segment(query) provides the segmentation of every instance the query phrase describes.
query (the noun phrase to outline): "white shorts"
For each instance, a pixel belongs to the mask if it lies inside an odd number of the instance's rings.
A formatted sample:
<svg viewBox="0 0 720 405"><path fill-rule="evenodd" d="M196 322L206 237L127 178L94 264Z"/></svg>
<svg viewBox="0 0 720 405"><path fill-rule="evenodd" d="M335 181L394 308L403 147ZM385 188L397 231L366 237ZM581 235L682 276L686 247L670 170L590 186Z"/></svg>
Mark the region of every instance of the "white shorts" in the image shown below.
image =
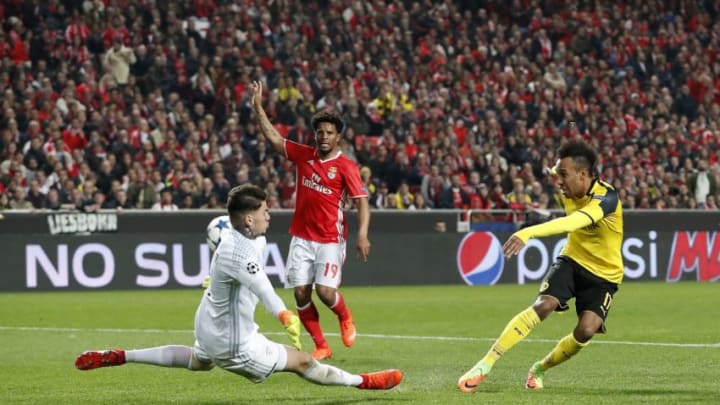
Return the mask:
<svg viewBox="0 0 720 405"><path fill-rule="evenodd" d="M284 370L287 364L287 350L283 345L272 341L268 339L263 335L258 333L253 338L245 347L245 349L232 358L228 359L217 359L210 357L196 340L193 350L196 358L202 362L208 363L212 362L219 367L245 377L251 381L257 383L261 383L274 372L280 371Z"/></svg>
<svg viewBox="0 0 720 405"><path fill-rule="evenodd" d="M341 285L342 268L346 253L346 243L322 243L307 240L293 236L290 244L287 265L287 280L289 285L293 287L316 284L336 288Z"/></svg>

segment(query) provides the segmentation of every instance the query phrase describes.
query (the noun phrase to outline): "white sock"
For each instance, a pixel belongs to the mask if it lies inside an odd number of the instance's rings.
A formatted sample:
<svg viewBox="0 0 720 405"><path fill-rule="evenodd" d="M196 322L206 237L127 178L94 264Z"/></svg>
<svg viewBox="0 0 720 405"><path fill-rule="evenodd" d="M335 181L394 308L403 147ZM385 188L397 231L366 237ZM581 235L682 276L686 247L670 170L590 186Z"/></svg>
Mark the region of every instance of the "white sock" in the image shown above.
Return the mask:
<svg viewBox="0 0 720 405"><path fill-rule="evenodd" d="M309 367L301 376L305 379L316 384L324 385L359 386L362 382L362 376L351 374L338 368L325 364L313 360Z"/></svg>
<svg viewBox="0 0 720 405"><path fill-rule="evenodd" d="M127 350L125 354L127 362L140 363L169 367L186 368L191 369L190 364L192 353L192 348L188 346L172 345L136 350Z"/></svg>

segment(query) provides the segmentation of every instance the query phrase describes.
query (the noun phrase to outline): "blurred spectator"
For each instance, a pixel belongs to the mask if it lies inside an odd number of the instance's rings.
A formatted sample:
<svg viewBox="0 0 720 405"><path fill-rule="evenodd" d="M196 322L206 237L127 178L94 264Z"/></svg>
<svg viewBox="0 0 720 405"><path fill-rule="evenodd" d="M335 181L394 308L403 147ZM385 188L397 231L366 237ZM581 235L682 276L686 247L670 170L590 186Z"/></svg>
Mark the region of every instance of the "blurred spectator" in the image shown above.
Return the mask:
<svg viewBox="0 0 720 405"><path fill-rule="evenodd" d="M708 162L702 158L698 163L697 171L690 176L688 180L688 185L691 194L698 203L698 208L707 208L706 203L708 200L713 201L717 192L717 185L715 176L714 176L708 172Z"/></svg>
<svg viewBox="0 0 720 405"><path fill-rule="evenodd" d="M360 173L363 184L367 190L368 194L372 196L376 193L377 188L372 178L372 173L370 169L366 166L362 166L360 169Z"/></svg>
<svg viewBox="0 0 720 405"><path fill-rule="evenodd" d="M157 200L155 188L147 182L146 173L142 168L138 170L132 170L128 172L128 180L127 195L131 205L136 208L150 209L154 205Z"/></svg>
<svg viewBox="0 0 720 405"><path fill-rule="evenodd" d="M416 210L421 211L430 210L431 208L425 202L425 200L421 192L416 192L414 195L413 203L407 208L410 210Z"/></svg>
<svg viewBox="0 0 720 405"><path fill-rule="evenodd" d="M385 200L384 204L386 209L397 210L398 208L399 210L397 197L395 193L390 193L385 196Z"/></svg>
<svg viewBox="0 0 720 405"><path fill-rule="evenodd" d="M105 200L102 204L102 209L128 209L133 208L128 199L126 191L119 188L114 191L112 195L105 199Z"/></svg>
<svg viewBox="0 0 720 405"><path fill-rule="evenodd" d="M80 194L75 198L76 209L86 212L94 212L100 209L104 196L100 193L96 193L97 189L95 183L94 176L91 174L81 185ZM97 195L101 196L99 199Z"/></svg>
<svg viewBox="0 0 720 405"><path fill-rule="evenodd" d="M47 193L47 200L45 208L52 210L57 210L61 209L61 205L59 192L55 188L51 188Z"/></svg>
<svg viewBox="0 0 720 405"><path fill-rule="evenodd" d="M459 175L453 175L451 178L451 185L442 192L439 199L439 204L438 208L455 209L468 209L470 202L470 198L466 191L462 187Z"/></svg>
<svg viewBox="0 0 720 405"><path fill-rule="evenodd" d="M172 190L168 188L163 190L160 195L160 200L152 205L151 209L158 211L176 211L180 208L173 202L173 194Z"/></svg>
<svg viewBox="0 0 720 405"><path fill-rule="evenodd" d="M13 198L10 200L9 205L11 209L17 209L26 210L34 208L31 202L26 200L26 193L22 187L17 187L13 194Z"/></svg>
<svg viewBox="0 0 720 405"><path fill-rule="evenodd" d="M718 206L716 197L713 195L708 195L706 201L705 206L704 208L708 210L718 210Z"/></svg>
<svg viewBox="0 0 720 405"><path fill-rule="evenodd" d="M411 193L408 184L405 182L401 183L395 196L396 201L395 202L395 207L398 209L409 209L409 207L413 206L415 196Z"/></svg>
<svg viewBox="0 0 720 405"><path fill-rule="evenodd" d="M510 209L520 211L524 211L529 208L532 203L532 199L525 191L525 186L523 180L520 178L515 178L513 181L513 187L511 192L507 195L507 199Z"/></svg>
<svg viewBox="0 0 720 405"><path fill-rule="evenodd" d="M47 198L45 194L40 191L40 187L37 180L34 179L30 181L30 186L26 197L25 198L32 206L34 208L39 209L43 208L47 208Z"/></svg>
<svg viewBox="0 0 720 405"><path fill-rule="evenodd" d="M115 35L112 40L112 47L104 54L103 63L117 83L121 86L127 85L130 77L130 65L135 64L136 60L134 51L123 44L123 37L120 35Z"/></svg>
<svg viewBox="0 0 720 405"><path fill-rule="evenodd" d="M440 204L439 203L440 196L446 187L445 181L439 172L439 167L436 165L430 165L430 171L423 176L421 187L422 194L429 206L436 207Z"/></svg>
<svg viewBox="0 0 720 405"><path fill-rule="evenodd" d="M371 196L370 202L372 207L380 209L390 208L388 203L389 195L389 190L387 184L383 182L377 189L374 195Z"/></svg>
<svg viewBox="0 0 720 405"><path fill-rule="evenodd" d="M10 199L6 193L0 193L0 211L3 210L11 209L13 208L10 203Z"/></svg>

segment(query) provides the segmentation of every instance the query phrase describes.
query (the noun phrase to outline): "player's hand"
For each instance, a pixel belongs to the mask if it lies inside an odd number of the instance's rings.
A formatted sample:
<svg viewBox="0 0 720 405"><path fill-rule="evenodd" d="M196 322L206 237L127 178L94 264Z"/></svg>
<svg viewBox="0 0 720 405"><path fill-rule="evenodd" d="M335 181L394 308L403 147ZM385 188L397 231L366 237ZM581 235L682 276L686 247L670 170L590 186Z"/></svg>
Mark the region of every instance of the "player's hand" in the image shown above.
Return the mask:
<svg viewBox="0 0 720 405"><path fill-rule="evenodd" d="M203 289L207 289L209 287L210 283L210 276L208 275L203 279L202 286Z"/></svg>
<svg viewBox="0 0 720 405"><path fill-rule="evenodd" d="M366 237L358 237L356 246L357 252L357 257L363 261L363 262L367 262L370 250L370 240Z"/></svg>
<svg viewBox="0 0 720 405"><path fill-rule="evenodd" d="M259 81L253 81L252 86L252 102L253 106L257 107L261 107L262 105L262 89L263 87L261 82Z"/></svg>
<svg viewBox="0 0 720 405"><path fill-rule="evenodd" d="M506 242L503 246L503 252L505 257L510 257L519 253L524 247L526 243L518 237L513 234Z"/></svg>
<svg viewBox="0 0 720 405"><path fill-rule="evenodd" d="M291 311L287 310L282 310L278 315L279 319L286 331L290 340L292 345L300 351L302 347L300 340L300 321L298 316Z"/></svg>

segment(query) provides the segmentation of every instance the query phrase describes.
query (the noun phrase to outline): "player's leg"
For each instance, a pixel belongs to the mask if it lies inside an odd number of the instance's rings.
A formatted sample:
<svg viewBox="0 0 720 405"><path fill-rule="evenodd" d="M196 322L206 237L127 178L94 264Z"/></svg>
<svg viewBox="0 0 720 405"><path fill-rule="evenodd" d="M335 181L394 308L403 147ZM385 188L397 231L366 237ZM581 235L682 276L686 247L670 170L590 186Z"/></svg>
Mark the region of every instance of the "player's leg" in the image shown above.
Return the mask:
<svg viewBox="0 0 720 405"><path fill-rule="evenodd" d="M617 285L595 276L586 270L576 265L575 274L575 284L577 288L576 299L576 309L578 316L578 322L572 333L562 338L553 349L541 360L531 366L526 383L526 387L532 389L539 389L544 387L544 375L547 370L569 360L585 347L596 333L605 333L604 323L609 311L613 296L617 289Z"/></svg>
<svg viewBox="0 0 720 405"><path fill-rule="evenodd" d="M571 358L589 343L589 341L580 342L576 337L574 332L560 339L554 348L540 361L533 364L528 372L526 383L526 388L531 389L540 389L544 388L544 382L545 372L549 369L562 363ZM597 318L597 315L587 312L588 318L593 318ZM595 319L591 321L589 319L584 322L591 323L595 323ZM580 324L585 316L584 314L581 318Z"/></svg>
<svg viewBox="0 0 720 405"><path fill-rule="evenodd" d="M563 311L568 309L566 302L572 295L572 267L560 259L552 267L541 286L539 294L534 304L520 312L511 319L485 356L460 378L458 382L459 389L464 392L473 392L490 372L496 361L515 345L530 334L535 327L555 310Z"/></svg>
<svg viewBox="0 0 720 405"><path fill-rule="evenodd" d="M547 308L557 304L553 297L545 296L540 296L534 305L523 310L510 320L500 335L485 356L461 377L458 382L459 389L464 392L472 392L476 390L478 386L490 372L496 361L516 344L526 337L532 330L536 326L542 321L535 307Z"/></svg>
<svg viewBox="0 0 720 405"><path fill-rule="evenodd" d="M306 353L297 350L289 346L285 346L287 353L287 358L285 366L281 370L294 372L306 380L319 385L352 386L361 389L370 389L375 390L392 388L400 383L403 377L402 371L396 369L392 369L369 373L353 374L339 368L319 362Z"/></svg>
<svg viewBox="0 0 720 405"><path fill-rule="evenodd" d="M315 259L315 255L311 242L297 237L293 237L290 244L287 265L287 278L288 282L294 289L294 295L299 317L304 327L314 341L315 347L313 354L314 358L323 359L331 357L332 352L323 334L319 321L319 314L315 305L312 300L312 285L314 281L314 273L313 264Z"/></svg>
<svg viewBox="0 0 720 405"><path fill-rule="evenodd" d="M356 330L351 311L347 306L343 295L335 288L319 284L316 284L316 292L323 302L327 306L337 315L340 327L342 341L345 346L349 347L353 345L356 339Z"/></svg>
<svg viewBox="0 0 720 405"><path fill-rule="evenodd" d="M305 285L303 286L296 286L294 289L295 298L299 317L304 327L311 337L314 343L315 348L312 354L316 359L326 359L332 357L332 351L323 333L319 319L319 313L312 299L312 285Z"/></svg>
<svg viewBox="0 0 720 405"><path fill-rule="evenodd" d="M262 382L274 372L293 372L306 380L319 385L352 386L364 389L389 389L398 384L402 378L402 373L398 370L387 370L375 373L361 374L352 374L336 367L321 363L313 358L310 354L298 350L293 347L277 343L267 339L264 335L256 334L245 346L245 351L236 354L233 358L216 361L219 366L226 370L245 377L256 383Z"/></svg>
<svg viewBox="0 0 720 405"><path fill-rule="evenodd" d="M168 367L185 368L196 371L207 370L212 369L212 363L201 361L194 356L192 347L177 345L167 345L158 347L134 350L128 350L116 349L101 351L87 351L78 356L75 363L76 367L81 370L89 370L102 367L115 366L122 365L128 363L137 363Z"/></svg>
<svg viewBox="0 0 720 405"><path fill-rule="evenodd" d="M316 293L326 306L332 310L338 317L343 344L348 347L354 344L356 336L356 330L351 312L346 305L343 295L338 291L342 278L342 266L344 262L345 254L345 243L333 244L316 244L315 279Z"/></svg>

